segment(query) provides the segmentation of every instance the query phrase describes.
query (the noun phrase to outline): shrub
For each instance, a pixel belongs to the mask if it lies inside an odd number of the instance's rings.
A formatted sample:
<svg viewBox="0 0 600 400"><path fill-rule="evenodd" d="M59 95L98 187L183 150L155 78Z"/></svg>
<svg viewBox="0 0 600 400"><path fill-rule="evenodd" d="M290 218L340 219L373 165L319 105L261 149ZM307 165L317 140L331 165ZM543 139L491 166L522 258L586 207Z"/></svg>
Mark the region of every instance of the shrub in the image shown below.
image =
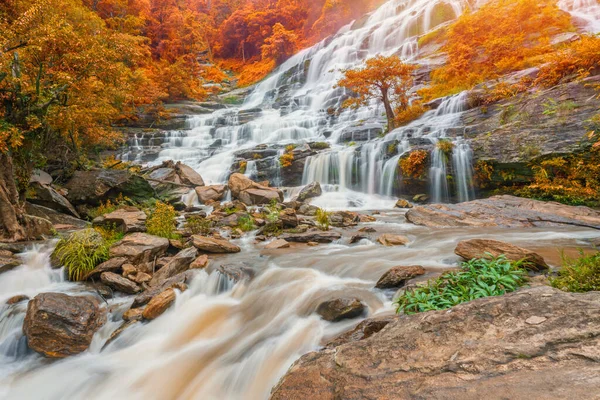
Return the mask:
<svg viewBox="0 0 600 400"><path fill-rule="evenodd" d="M395 119L397 126L401 126L405 125L410 122L417 119L423 115L429 109L417 100L410 105L405 108L396 109Z"/></svg>
<svg viewBox="0 0 600 400"><path fill-rule="evenodd" d="M400 159L399 163L402 173L405 177L412 178L422 178L426 174L428 163L429 153L425 150L415 150L410 153L408 157Z"/></svg>
<svg viewBox="0 0 600 400"><path fill-rule="evenodd" d="M319 228L323 230L329 230L330 222L330 217L331 213L319 208L316 212L316 222Z"/></svg>
<svg viewBox="0 0 600 400"><path fill-rule="evenodd" d="M77 231L59 241L54 251L53 255L67 270L68 278L73 281L77 281L82 280L85 275L92 270L99 264L107 260L109 256L109 248L112 243L104 239L97 230L91 228L86 230Z"/></svg>
<svg viewBox="0 0 600 400"><path fill-rule="evenodd" d="M294 156L293 153L286 153L282 155L281 155L279 159L280 164L282 168L287 168L291 166L294 160Z"/></svg>
<svg viewBox="0 0 600 400"><path fill-rule="evenodd" d="M209 235L213 226L213 221L212 221L200 216L191 216L186 219L186 221L184 225L184 229L191 233L193 235L199 234L205 236Z"/></svg>
<svg viewBox="0 0 600 400"><path fill-rule="evenodd" d="M256 229L256 226L252 217L248 215L244 215L239 217L238 222L238 226L241 230L245 232L249 232Z"/></svg>
<svg viewBox="0 0 600 400"><path fill-rule="evenodd" d="M451 154L454 147L454 143L451 140L447 139L440 139L436 144L437 149L438 149L447 156Z"/></svg>
<svg viewBox="0 0 600 400"><path fill-rule="evenodd" d="M176 223L175 219L176 217L176 213L172 205L171 205L158 201L154 210L150 211L146 222L146 226L148 234L171 239L176 239L180 237L175 233Z"/></svg>
<svg viewBox="0 0 600 400"><path fill-rule="evenodd" d="M101 201L99 206L93 209L88 212L88 217L92 219L102 215L110 213L118 209L122 206L127 205L132 203L131 199L130 199L121 193L112 201L108 198L103 204Z"/></svg>
<svg viewBox="0 0 600 400"><path fill-rule="evenodd" d="M558 276L550 281L552 286L564 291L575 292L600 291L600 252L590 255L586 255L580 250L580 257L575 259L568 258L563 254L562 258L563 264L563 268L558 271Z"/></svg>
<svg viewBox="0 0 600 400"><path fill-rule="evenodd" d="M503 255L493 259L490 254L490 258L474 259L463 263L460 271L446 273L437 279L429 282L425 285L407 291L396 300L398 313L412 314L425 311L446 309L461 303L485 297L502 295L515 290L526 283L526 271L521 268L521 262L510 262Z"/></svg>
<svg viewBox="0 0 600 400"><path fill-rule="evenodd" d="M239 169L238 172L242 174L245 174L247 167L247 161L243 160L245 161L241 161L239 165Z"/></svg>

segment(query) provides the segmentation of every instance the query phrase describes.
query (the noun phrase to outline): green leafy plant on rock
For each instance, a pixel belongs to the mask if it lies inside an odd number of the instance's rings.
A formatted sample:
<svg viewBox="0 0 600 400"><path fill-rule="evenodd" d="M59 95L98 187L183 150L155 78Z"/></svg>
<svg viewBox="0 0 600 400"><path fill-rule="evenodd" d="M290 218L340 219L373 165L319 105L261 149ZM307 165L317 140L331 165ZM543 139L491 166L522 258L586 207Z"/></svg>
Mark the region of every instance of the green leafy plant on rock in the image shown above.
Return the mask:
<svg viewBox="0 0 600 400"><path fill-rule="evenodd" d="M239 217L238 222L238 226L241 230L245 232L249 232L256 229L256 226L252 217L248 215L244 215Z"/></svg>
<svg viewBox="0 0 600 400"><path fill-rule="evenodd" d="M586 255L580 250L580 257L574 259L566 257L564 253L562 258L563 266L558 272L558 276L550 280L552 286L564 291L575 292L600 291L600 252L590 255Z"/></svg>
<svg viewBox="0 0 600 400"><path fill-rule="evenodd" d="M412 314L434 310L441 310L449 308L461 303L484 297L497 296L513 291L526 283L526 271L521 267L522 263L508 261L503 255L493 259L490 254L490 258L474 259L463 263L460 271L446 273L437 279L428 282L423 286L408 290L396 300L398 313Z"/></svg>
<svg viewBox="0 0 600 400"><path fill-rule="evenodd" d="M86 230L77 231L59 241L52 256L56 259L66 268L69 280L76 281L82 280L85 275L92 270L99 264L107 260L109 256L109 248L112 243L103 238L97 230L91 228Z"/></svg>
<svg viewBox="0 0 600 400"><path fill-rule="evenodd" d="M209 235L213 226L213 221L210 220L198 215L194 215L187 218L183 228L193 235L197 235L197 234L205 236Z"/></svg>
<svg viewBox="0 0 600 400"><path fill-rule="evenodd" d="M150 211L146 223L146 227L149 234L170 239L178 239L179 235L175 232L176 226L176 212L173 206L159 201L154 209Z"/></svg>
<svg viewBox="0 0 600 400"><path fill-rule="evenodd" d="M329 230L330 224L330 217L331 213L319 208L316 212L315 217L316 215L316 222L318 227L322 230Z"/></svg>

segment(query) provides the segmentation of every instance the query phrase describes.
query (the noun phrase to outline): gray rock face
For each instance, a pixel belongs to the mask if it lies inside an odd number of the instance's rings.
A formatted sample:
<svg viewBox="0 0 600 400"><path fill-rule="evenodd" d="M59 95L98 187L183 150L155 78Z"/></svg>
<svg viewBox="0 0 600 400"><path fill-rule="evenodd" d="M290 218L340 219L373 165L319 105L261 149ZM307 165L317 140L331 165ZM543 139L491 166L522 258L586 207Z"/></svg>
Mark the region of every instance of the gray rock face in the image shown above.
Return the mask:
<svg viewBox="0 0 600 400"><path fill-rule="evenodd" d="M166 251L169 245L169 240L167 239L143 233L134 233L124 237L122 240L114 244L110 249L110 257L126 257L132 264L136 264L154 261L154 259L162 256Z"/></svg>
<svg viewBox="0 0 600 400"><path fill-rule="evenodd" d="M324 319L331 322L336 322L341 320L354 318L360 316L365 310L365 306L358 298L342 298L323 302L318 306L316 312Z"/></svg>
<svg viewBox="0 0 600 400"><path fill-rule="evenodd" d="M144 178L133 174L126 170L94 170L92 171L76 171L71 179L65 186L68 191L67 198L73 205L82 204L99 205L99 203L110 198L116 197L121 193L125 196L137 201L142 201L155 196L154 190Z"/></svg>
<svg viewBox="0 0 600 400"><path fill-rule="evenodd" d="M296 399L453 399L481 399L482 393L488 399L546 399L589 398L590 394L600 392L598 353L598 338L600 334L600 293L572 294L543 286L521 290L504 296L486 298L459 305L450 310L436 311L400 317L388 323L382 330L363 340L340 342L331 347L305 355L293 365L272 392L271 400Z"/></svg>
<svg viewBox="0 0 600 400"><path fill-rule="evenodd" d="M433 204L415 207L406 213L407 220L415 224L438 228L445 227L467 226L486 227L494 226L501 227L542 227L568 225L580 226L600 229L600 211L581 206L569 206L557 203L532 200L506 195L456 204Z"/></svg>
<svg viewBox="0 0 600 400"><path fill-rule="evenodd" d="M297 200L297 201L302 202L306 201L306 200L320 196L322 194L322 190L319 182L312 182L303 188L298 195Z"/></svg>
<svg viewBox="0 0 600 400"><path fill-rule="evenodd" d="M80 353L87 349L91 343L93 335L106 322L106 313L99 306L98 302L95 298L84 296L70 296L60 293L43 293L38 295L28 303L27 312L23 326L23 330L27 338L28 346L37 352L47 357L54 358L61 358Z"/></svg>
<svg viewBox="0 0 600 400"><path fill-rule="evenodd" d="M30 182L27 200L32 203L52 209L62 213L68 214L77 218L81 217L68 200L56 191L55 189L48 185L44 185L36 182Z"/></svg>
<svg viewBox="0 0 600 400"><path fill-rule="evenodd" d="M363 125L345 128L342 133L340 137L340 141L345 142L361 141L365 141L377 138L383 131L381 124L375 123L371 123Z"/></svg>

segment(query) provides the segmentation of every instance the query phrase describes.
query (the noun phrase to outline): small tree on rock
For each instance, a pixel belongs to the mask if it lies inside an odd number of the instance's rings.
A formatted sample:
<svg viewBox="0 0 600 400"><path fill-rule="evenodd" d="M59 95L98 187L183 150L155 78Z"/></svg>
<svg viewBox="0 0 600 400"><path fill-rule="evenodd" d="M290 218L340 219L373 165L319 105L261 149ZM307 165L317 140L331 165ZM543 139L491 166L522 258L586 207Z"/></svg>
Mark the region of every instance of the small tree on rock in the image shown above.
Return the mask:
<svg viewBox="0 0 600 400"><path fill-rule="evenodd" d="M372 99L378 99L382 101L385 109L389 132L397 127L395 111L402 111L408 108L409 104L408 92L413 83L412 73L417 67L405 63L397 56L384 57L380 55L365 61L365 67L344 70L344 77L338 81L336 87L341 87L351 90L357 96L344 101L342 107L357 108L367 104Z"/></svg>

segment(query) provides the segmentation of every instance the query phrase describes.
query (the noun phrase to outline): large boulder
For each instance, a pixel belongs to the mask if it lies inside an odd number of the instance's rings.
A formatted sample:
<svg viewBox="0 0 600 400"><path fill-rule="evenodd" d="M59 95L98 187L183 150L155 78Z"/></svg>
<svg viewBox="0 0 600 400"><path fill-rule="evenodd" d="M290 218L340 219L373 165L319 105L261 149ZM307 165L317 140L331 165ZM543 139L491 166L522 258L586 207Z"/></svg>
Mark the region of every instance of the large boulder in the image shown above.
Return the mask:
<svg viewBox="0 0 600 400"><path fill-rule="evenodd" d="M600 211L581 206L570 206L552 202L545 202L505 195L455 204L431 204L412 208L406 214L407 220L417 225L422 225L434 228L464 226L487 227L541 227L570 225L600 229Z"/></svg>
<svg viewBox="0 0 600 400"><path fill-rule="evenodd" d="M320 196L322 194L322 190L319 182L312 182L304 187L300 192L297 197L297 201L302 202L306 201L306 200Z"/></svg>
<svg viewBox="0 0 600 400"><path fill-rule="evenodd" d="M392 268L382 275L374 287L382 289L391 288L396 288L401 287L405 285L407 281L421 275L425 274L425 269L421 266L397 266Z"/></svg>
<svg viewBox="0 0 600 400"><path fill-rule="evenodd" d="M172 277L190 268L190 264L196 259L198 253L197 249L193 247L189 247L176 254L168 263L155 273L150 282L150 286L155 286Z"/></svg>
<svg viewBox="0 0 600 400"><path fill-rule="evenodd" d="M192 242L194 246L198 249L205 252L212 253L236 253L241 251L240 247L224 239L217 239L215 238L197 235L193 235L192 238Z"/></svg>
<svg viewBox="0 0 600 400"><path fill-rule="evenodd" d="M502 296L484 298L456 306L449 310L435 311L400 317L391 321L380 331L363 340L338 343L333 347L306 354L292 366L272 392L271 400L296 399L468 399L543 399L587 398L600 391L600 365L598 361L598 339L600 335L600 291L581 294L566 293L546 286L537 286Z"/></svg>
<svg viewBox="0 0 600 400"><path fill-rule="evenodd" d="M167 239L143 233L134 233L124 237L123 239L112 246L109 251L110 257L125 257L133 264L146 263L164 255L169 245L169 240Z"/></svg>
<svg viewBox="0 0 600 400"><path fill-rule="evenodd" d="M81 218L79 214L68 200L56 191L55 189L48 185L44 185L36 182L30 182L27 193L27 199L30 203L40 205L57 211L63 213L71 215L77 218Z"/></svg>
<svg viewBox="0 0 600 400"><path fill-rule="evenodd" d="M549 269L542 256L529 250L501 241L486 239L471 239L459 242L454 252L461 257L468 260L476 258L489 258L489 256L496 257L503 255L510 261L517 261L521 260L525 262L525 267L532 270L540 270Z"/></svg>
<svg viewBox="0 0 600 400"><path fill-rule="evenodd" d="M135 207L122 207L110 213L98 217L93 220L93 225L98 226L104 226L115 227L125 233L142 232L146 232L146 222L147 216L145 212L140 210Z"/></svg>
<svg viewBox="0 0 600 400"><path fill-rule="evenodd" d="M199 202L203 204L208 203L212 201L221 201L223 198L227 190L227 186L223 185L212 185L208 186L200 186L195 188L196 193L198 197Z"/></svg>
<svg viewBox="0 0 600 400"><path fill-rule="evenodd" d="M204 186L204 182L200 174L198 174L195 170L188 166L178 161L175 165L175 170L178 176L181 183L192 186Z"/></svg>
<svg viewBox="0 0 600 400"><path fill-rule="evenodd" d="M336 322L345 319L351 319L360 316L365 310L365 305L357 298L339 298L321 303L317 308L317 312L325 321Z"/></svg>
<svg viewBox="0 0 600 400"><path fill-rule="evenodd" d="M99 303L95 298L87 296L71 296L61 293L43 293L38 295L28 303L27 311L23 326L23 330L27 339L28 347L47 357L56 358L61 358L81 353L87 349L91 343L93 335L106 321L106 312L99 307Z"/></svg>
<svg viewBox="0 0 600 400"><path fill-rule="evenodd" d="M76 171L73 176L65 186L68 191L67 198L71 203L76 205L81 204L98 205L107 199L114 198L121 194L136 201L143 201L155 196L154 190L145 179L126 170L93 170L91 171Z"/></svg>
<svg viewBox="0 0 600 400"><path fill-rule="evenodd" d="M235 173L230 176L228 183L228 186L234 198L238 199L247 205L256 205L267 204L273 200L280 202L283 202L283 193L281 190L262 185L253 181L244 175L239 173Z"/></svg>
<svg viewBox="0 0 600 400"><path fill-rule="evenodd" d="M306 243L310 242L325 243L330 243L341 238L341 234L339 232L327 231L308 231L304 233L287 233L280 236L280 238L289 242L297 242Z"/></svg>

